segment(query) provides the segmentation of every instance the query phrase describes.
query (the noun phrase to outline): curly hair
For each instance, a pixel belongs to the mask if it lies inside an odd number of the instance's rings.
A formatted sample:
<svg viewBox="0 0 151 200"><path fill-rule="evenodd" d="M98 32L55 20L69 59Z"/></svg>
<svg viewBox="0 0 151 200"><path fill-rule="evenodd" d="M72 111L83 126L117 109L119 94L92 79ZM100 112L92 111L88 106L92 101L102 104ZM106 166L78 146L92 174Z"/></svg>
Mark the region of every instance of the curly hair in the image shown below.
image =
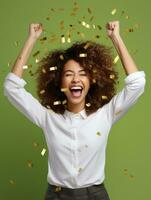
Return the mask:
<svg viewBox="0 0 151 200"><path fill-rule="evenodd" d="M50 51L39 63L39 66L36 72L37 78L36 77L37 83L37 93L40 100L41 104L47 108L52 110L57 113L63 114L67 106L67 99L65 94L61 90L61 81L62 71L65 64L68 60L74 60L80 64L89 74L90 80L90 87L88 92L86 96L86 101L85 108L87 115L88 115L94 112L99 108L108 103L111 99L116 93L116 86L118 78L118 73L115 69L115 65L113 61L112 48L87 40L89 41L81 42L79 41L74 43L73 45L65 50L63 49Z"/></svg>

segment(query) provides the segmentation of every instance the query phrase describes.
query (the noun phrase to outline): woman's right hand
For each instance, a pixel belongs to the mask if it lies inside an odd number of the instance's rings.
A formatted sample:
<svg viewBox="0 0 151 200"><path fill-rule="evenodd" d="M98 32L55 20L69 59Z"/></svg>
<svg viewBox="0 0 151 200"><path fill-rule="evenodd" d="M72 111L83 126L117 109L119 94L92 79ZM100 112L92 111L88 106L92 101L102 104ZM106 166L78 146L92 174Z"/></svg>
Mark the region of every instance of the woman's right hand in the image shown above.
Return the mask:
<svg viewBox="0 0 151 200"><path fill-rule="evenodd" d="M40 23L32 24L34 23L30 24L29 29L29 38L31 38L35 40L37 40L40 36L42 32L42 24Z"/></svg>

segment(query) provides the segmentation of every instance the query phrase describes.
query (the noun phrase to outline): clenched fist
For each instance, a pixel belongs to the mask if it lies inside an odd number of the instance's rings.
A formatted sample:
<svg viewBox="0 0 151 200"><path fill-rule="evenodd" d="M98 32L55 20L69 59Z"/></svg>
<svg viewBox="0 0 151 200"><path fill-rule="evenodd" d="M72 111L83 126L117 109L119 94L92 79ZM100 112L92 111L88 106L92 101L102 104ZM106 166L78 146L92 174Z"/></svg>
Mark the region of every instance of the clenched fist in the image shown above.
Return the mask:
<svg viewBox="0 0 151 200"><path fill-rule="evenodd" d="M119 34L119 21L111 21L113 22L108 22L106 25L107 33L110 38L115 37L113 36L118 36Z"/></svg>
<svg viewBox="0 0 151 200"><path fill-rule="evenodd" d="M30 24L29 29L29 37L34 39L38 39L40 36L42 32L42 24L40 23L32 24L34 23Z"/></svg>

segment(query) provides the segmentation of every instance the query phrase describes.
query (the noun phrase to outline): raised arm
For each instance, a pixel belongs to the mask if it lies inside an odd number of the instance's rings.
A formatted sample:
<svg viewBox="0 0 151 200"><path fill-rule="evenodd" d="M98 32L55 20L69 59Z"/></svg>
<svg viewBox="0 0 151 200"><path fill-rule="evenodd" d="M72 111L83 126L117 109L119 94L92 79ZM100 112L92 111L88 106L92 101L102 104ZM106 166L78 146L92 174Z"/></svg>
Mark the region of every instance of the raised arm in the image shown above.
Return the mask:
<svg viewBox="0 0 151 200"><path fill-rule="evenodd" d="M105 105L106 107L108 119L111 123L112 125L116 122L128 111L130 107L135 104L141 95L143 94L146 81L144 71L139 71L137 67L127 49L119 33L119 21L115 21L111 22L108 22L106 26L108 35L111 39L118 53L124 69L127 76L124 80L125 84L123 89L119 92L111 99L109 103Z"/></svg>
<svg viewBox="0 0 151 200"><path fill-rule="evenodd" d="M13 104L16 108L18 110L22 113L35 124L42 128L45 124L46 114L46 108L40 104L40 102L27 91L24 87L25 86L27 82L22 78L23 72L23 66L27 64L26 63L34 45L34 44L40 35L42 31L42 26L39 24L31 24L30 27L29 32L29 36L14 65L12 69L8 74L5 79L4 84L4 95L7 97L11 104Z"/></svg>
<svg viewBox="0 0 151 200"><path fill-rule="evenodd" d="M38 39L42 32L42 25L40 24L30 24L29 30L29 34L27 39L24 45L24 46L21 51L15 62L15 63L11 71L13 73L21 78L22 78L23 74L23 66L27 64L26 63L30 55L34 45L37 39Z"/></svg>
<svg viewBox="0 0 151 200"><path fill-rule="evenodd" d="M126 75L128 75L134 72L138 71L138 69L127 49L120 35L119 21L115 21L107 23L106 27L107 29L107 33L108 35L111 39L118 53L123 66L125 71Z"/></svg>

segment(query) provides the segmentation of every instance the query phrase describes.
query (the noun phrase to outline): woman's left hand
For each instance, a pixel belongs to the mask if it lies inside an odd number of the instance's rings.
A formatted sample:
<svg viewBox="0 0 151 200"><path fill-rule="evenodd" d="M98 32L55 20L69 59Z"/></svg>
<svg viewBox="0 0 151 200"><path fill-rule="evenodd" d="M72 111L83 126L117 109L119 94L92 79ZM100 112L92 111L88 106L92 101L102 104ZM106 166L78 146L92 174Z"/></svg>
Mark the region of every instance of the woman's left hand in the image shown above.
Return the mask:
<svg viewBox="0 0 151 200"><path fill-rule="evenodd" d="M109 22L106 24L107 34L110 38L112 38L119 35L119 21L111 21L113 22Z"/></svg>

